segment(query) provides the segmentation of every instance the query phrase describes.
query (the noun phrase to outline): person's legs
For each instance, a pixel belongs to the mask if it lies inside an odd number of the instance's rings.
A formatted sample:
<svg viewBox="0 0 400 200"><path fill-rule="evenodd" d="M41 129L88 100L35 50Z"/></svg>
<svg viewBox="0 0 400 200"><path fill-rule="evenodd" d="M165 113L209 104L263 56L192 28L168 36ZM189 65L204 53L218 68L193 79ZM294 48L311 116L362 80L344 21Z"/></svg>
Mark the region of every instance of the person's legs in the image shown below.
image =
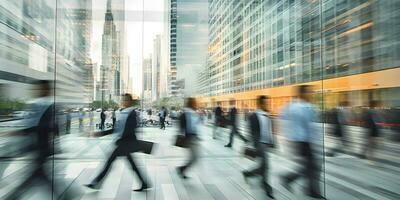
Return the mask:
<svg viewBox="0 0 400 200"><path fill-rule="evenodd" d="M190 156L188 161L185 165L178 168L180 173L183 178L185 178L185 174L184 176L185 171L193 165L198 159L198 149L195 139L193 138L194 139L190 139L190 147L189 145Z"/></svg>
<svg viewBox="0 0 400 200"><path fill-rule="evenodd" d="M141 191L148 188L148 185L146 181L145 180L145 179L142 174L137 167L137 166L134 161L134 160L130 154L128 153L126 156L132 168L132 169L137 175L139 179L142 183L142 186L138 189L134 191Z"/></svg>
<svg viewBox="0 0 400 200"><path fill-rule="evenodd" d="M232 126L229 138L229 142L226 146L225 144L226 147L231 147L233 145L233 141L235 132L235 128L233 127Z"/></svg>
<svg viewBox="0 0 400 200"><path fill-rule="evenodd" d="M102 180L109 170L113 162L117 157L120 153L120 150L118 146L112 153L103 167L102 171L97 175L95 179L87 186L92 187L94 187Z"/></svg>

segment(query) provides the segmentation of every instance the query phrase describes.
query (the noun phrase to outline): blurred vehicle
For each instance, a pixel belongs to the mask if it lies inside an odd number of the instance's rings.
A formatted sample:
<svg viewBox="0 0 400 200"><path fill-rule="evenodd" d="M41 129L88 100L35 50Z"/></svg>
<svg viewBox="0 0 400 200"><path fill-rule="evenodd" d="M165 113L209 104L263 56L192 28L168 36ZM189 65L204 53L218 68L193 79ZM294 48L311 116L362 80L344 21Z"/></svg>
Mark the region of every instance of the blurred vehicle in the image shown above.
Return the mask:
<svg viewBox="0 0 400 200"><path fill-rule="evenodd" d="M72 112L79 112L79 108L74 108L76 109L72 109Z"/></svg>
<svg viewBox="0 0 400 200"><path fill-rule="evenodd" d="M103 109L100 108L96 109L96 112L101 112L101 110Z"/></svg>

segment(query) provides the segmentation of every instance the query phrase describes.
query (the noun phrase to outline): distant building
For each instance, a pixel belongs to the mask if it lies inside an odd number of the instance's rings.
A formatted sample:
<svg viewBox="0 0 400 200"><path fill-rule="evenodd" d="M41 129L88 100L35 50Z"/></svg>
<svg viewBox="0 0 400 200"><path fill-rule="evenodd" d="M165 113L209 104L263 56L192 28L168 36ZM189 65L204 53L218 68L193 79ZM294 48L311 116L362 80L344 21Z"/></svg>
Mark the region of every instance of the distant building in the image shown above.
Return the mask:
<svg viewBox="0 0 400 200"><path fill-rule="evenodd" d="M143 74L143 96L144 104L146 107L150 105L151 105L152 101L152 60L151 55L150 58L145 58L143 61L143 70L142 68Z"/></svg>

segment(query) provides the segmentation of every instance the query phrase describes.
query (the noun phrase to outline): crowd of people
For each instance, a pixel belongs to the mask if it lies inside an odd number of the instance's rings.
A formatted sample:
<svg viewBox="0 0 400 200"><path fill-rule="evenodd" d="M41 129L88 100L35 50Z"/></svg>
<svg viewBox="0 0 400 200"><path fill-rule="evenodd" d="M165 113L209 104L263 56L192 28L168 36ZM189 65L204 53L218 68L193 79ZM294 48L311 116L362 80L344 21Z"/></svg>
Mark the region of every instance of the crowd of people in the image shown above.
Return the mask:
<svg viewBox="0 0 400 200"><path fill-rule="evenodd" d="M279 116L282 134L286 141L295 149L294 154L299 158L297 171L289 171L280 177L281 184L290 191L292 183L299 178L304 178L307 182L307 195L316 198L322 198L320 186L321 161L319 152L315 151L323 134L314 127L318 117L316 106L312 104L313 87L308 85L301 85L296 88L296 93L291 101L284 106ZM270 110L271 103L269 96L263 95L256 98L256 110L247 115L247 135L239 129L238 111L235 105L235 100L231 99L229 109L226 116L221 106L216 106L214 110L214 127L212 135L213 140L218 138L222 132L221 127L230 128L229 141L224 147L232 148L235 136L251 146L245 149L244 154L255 159L257 163L256 168L244 170L241 175L246 179L258 176L261 177L261 186L269 198L274 198L273 184L269 180L270 151L276 146L276 136L274 132L274 122ZM114 149L108 158L99 174L86 186L97 190L117 157L125 157L129 162L130 166L141 182L141 186L134 191L142 191L151 187L146 178L145 173L139 170L134 159L131 154L137 152L144 152L151 153L152 142L139 140L136 136L139 120L140 112L135 106L135 101L130 94L123 94L121 98L121 107L117 110L113 110L109 113L113 124L109 129L105 128L106 113L101 109L99 128L95 135L100 137L106 135L113 134L117 136ZM33 151L37 152L35 160L34 169L31 174L8 198L13 199L18 198L34 180L40 179L51 185L51 181L47 174L48 169L45 164L50 156L54 154L54 135L57 135L58 128L55 120L55 106L51 99L51 84L47 81L40 81L35 84L37 94L37 98L32 105L34 114L30 122L30 128L10 134L29 134L36 138ZM199 128L203 118L209 116L198 108L195 98L188 98L178 118L179 132L183 139L183 147L187 148L190 153L187 163L177 168L177 173L181 178L186 179L188 170L199 161L199 153L201 149L199 137L200 133ZM367 142L360 154L361 158L373 159L373 153L379 143L377 137L381 136L379 125L379 116L374 108L380 106L378 101L369 101L368 108L362 116L362 123L367 131ZM346 127L350 122L349 100L343 99L337 108L333 110L331 119L332 129L331 133L340 143L341 147L332 148L328 152L329 157L337 154L339 149L348 149L348 141L346 137ZM157 114L160 122L160 129L166 130L165 121L169 113L166 108L162 107ZM85 113L80 109L79 116L79 130L83 128ZM71 115L67 113L67 131L71 130ZM93 124L93 112L89 113L90 123ZM69 194L62 194L67 198ZM148 115L153 115L149 110Z"/></svg>

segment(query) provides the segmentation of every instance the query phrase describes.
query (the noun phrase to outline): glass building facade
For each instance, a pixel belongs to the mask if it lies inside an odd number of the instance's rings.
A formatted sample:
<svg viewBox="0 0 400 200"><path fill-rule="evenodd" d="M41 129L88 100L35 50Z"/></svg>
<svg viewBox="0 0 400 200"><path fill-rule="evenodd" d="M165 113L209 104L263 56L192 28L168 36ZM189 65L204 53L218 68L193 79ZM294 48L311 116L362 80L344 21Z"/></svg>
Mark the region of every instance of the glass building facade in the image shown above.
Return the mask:
<svg viewBox="0 0 400 200"><path fill-rule="evenodd" d="M268 158L266 171L276 199L309 199L309 194L303 191L308 181L295 182L292 192L282 182L281 175L297 170L299 166L306 166L299 175L308 176L310 166L314 168L314 183L321 188L320 194L327 199L400 199L400 157L400 9L400 0L0 0L0 200L12 195L20 195L21 199L179 199L183 200L226 199L232 200L267 199L262 182L243 179L244 170L253 167L259 161L243 154L252 150L252 142L236 141L234 146L224 144L238 132L251 141L254 124L250 124L250 113L258 109L258 114L268 114L268 121L272 144L265 141L259 142ZM305 113L313 116L297 115L299 119L310 118L306 125L315 134L306 139L315 163L304 165L296 154L304 149L290 145L287 132L283 109L296 97L293 91L300 85L311 85L314 89ZM107 157L117 160L112 152L120 135L121 122L129 117L120 117L128 111L136 114L137 118L130 117L132 130L125 131L136 135L134 139L143 140L157 144L150 154L136 153L128 160L131 167L120 161L115 161L101 191L95 191L86 187L106 161ZM188 173L191 179L183 179L177 166L187 161L186 150L175 146L177 134L186 135L182 130L184 120L195 125L188 127L198 133L197 149L191 151L199 158ZM139 185L132 170L142 171L152 189L139 192L131 190ZM261 113L256 100L261 95L269 96L265 112ZM135 109L127 110L125 93L132 94ZM192 96L197 108L186 109L184 100ZM37 176L41 179L31 181L29 187L21 183ZM230 113L232 107L237 107L237 115L232 119ZM216 106L221 107L221 116L216 117ZM180 118L183 112L190 113L188 118ZM48 126L38 131L39 122ZM131 152L123 152L123 157L129 157ZM161 127L162 120L166 122L166 127ZM52 117L42 119L45 114Z"/></svg>

